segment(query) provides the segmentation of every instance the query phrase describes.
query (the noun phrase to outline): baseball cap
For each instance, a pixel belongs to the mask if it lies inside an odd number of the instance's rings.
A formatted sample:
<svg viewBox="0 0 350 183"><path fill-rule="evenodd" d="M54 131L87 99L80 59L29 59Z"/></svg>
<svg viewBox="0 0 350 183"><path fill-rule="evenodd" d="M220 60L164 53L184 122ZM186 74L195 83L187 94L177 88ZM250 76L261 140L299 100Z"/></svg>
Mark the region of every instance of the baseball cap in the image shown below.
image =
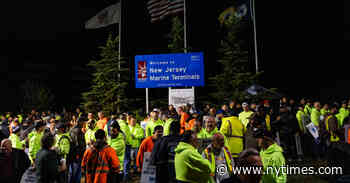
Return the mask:
<svg viewBox="0 0 350 183"><path fill-rule="evenodd" d="M242 107L247 107L248 105L248 103L247 102L243 102L242 105Z"/></svg>
<svg viewBox="0 0 350 183"><path fill-rule="evenodd" d="M153 112L159 112L159 109L155 108L154 107Z"/></svg>

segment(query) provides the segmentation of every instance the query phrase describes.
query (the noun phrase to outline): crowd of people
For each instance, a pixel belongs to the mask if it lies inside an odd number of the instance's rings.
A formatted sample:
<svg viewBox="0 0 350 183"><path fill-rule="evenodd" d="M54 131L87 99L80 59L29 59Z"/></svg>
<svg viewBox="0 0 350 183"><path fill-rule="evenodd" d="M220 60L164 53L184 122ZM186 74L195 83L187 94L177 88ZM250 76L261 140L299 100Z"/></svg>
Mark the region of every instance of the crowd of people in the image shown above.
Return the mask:
<svg viewBox="0 0 350 183"><path fill-rule="evenodd" d="M130 182L131 178L144 172L146 164L155 167L155 180L149 181L158 183L173 182L224 183L228 182L237 183L282 183L287 182L287 175L275 173L265 174L260 173L238 174L233 170L238 167L260 167L265 170L269 167L283 167L290 161L301 161L307 159L322 160L326 159L348 171L346 164L349 158L350 132L349 128L350 100L339 103L324 104L306 99L302 99L298 102L284 97L278 102L278 107L273 107L272 101L265 100L258 102L238 102L234 100L217 108L209 104L200 109L192 105L178 106L169 105L164 108L155 108L141 119L139 114L129 112L106 114L102 111L95 114L88 111L84 112L77 108L75 112L39 112L34 109L29 114L18 114L7 112L1 116L0 133L0 172L1 182L38 182L47 183L52 182L79 183ZM25 173L34 172L35 180L25 179ZM310 131L310 123L316 129L318 136ZM223 166L225 171L221 171Z"/></svg>

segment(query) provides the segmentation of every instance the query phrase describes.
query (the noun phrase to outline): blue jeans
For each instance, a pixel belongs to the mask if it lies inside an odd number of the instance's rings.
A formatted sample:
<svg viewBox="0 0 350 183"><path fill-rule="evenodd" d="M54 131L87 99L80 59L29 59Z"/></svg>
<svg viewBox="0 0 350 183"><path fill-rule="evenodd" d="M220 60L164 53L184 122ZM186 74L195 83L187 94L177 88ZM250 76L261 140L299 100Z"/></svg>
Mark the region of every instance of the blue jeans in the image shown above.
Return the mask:
<svg viewBox="0 0 350 183"><path fill-rule="evenodd" d="M124 159L124 180L128 180L129 178L129 172L131 159L131 155L130 157L131 153L130 154L131 150L131 146L130 145L126 145Z"/></svg>
<svg viewBox="0 0 350 183"><path fill-rule="evenodd" d="M81 165L78 160L78 162L73 162L69 167L69 171L68 182L71 183L80 183L81 177Z"/></svg>
<svg viewBox="0 0 350 183"><path fill-rule="evenodd" d="M138 148L131 148L131 161L133 161L134 162L133 167L130 167L134 169L134 172L137 172L136 160L138 152Z"/></svg>

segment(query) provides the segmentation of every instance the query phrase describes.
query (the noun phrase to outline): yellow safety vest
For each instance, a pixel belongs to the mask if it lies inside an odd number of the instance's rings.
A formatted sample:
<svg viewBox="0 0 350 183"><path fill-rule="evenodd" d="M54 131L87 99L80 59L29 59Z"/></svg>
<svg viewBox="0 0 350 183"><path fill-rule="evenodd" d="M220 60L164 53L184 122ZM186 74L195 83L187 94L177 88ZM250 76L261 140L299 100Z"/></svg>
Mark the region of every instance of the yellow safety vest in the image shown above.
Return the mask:
<svg viewBox="0 0 350 183"><path fill-rule="evenodd" d="M270 117L269 115L266 115L265 119L266 123L267 130L270 131L271 131Z"/></svg>
<svg viewBox="0 0 350 183"><path fill-rule="evenodd" d="M222 125L220 131L225 137L226 139L227 145L226 145L233 157L238 157L238 156L243 150L244 127L244 126L240 120L239 121L238 117L233 116L231 117L223 118L222 121Z"/></svg>
<svg viewBox="0 0 350 183"><path fill-rule="evenodd" d="M338 136L332 132L330 132L329 130L329 124L328 123L329 119L333 116L331 115L327 117L326 120L326 130L331 133L330 140L332 142L338 142L340 140Z"/></svg>
<svg viewBox="0 0 350 183"><path fill-rule="evenodd" d="M224 146L224 154L228 169L230 173L233 171L232 163L231 158L232 160L232 156L231 156L229 151L227 147ZM210 156L209 158L209 153L207 147L204 152L205 152L205 155L207 159L211 162L211 166L214 167L216 167L215 162L215 157L213 152L210 152Z"/></svg>

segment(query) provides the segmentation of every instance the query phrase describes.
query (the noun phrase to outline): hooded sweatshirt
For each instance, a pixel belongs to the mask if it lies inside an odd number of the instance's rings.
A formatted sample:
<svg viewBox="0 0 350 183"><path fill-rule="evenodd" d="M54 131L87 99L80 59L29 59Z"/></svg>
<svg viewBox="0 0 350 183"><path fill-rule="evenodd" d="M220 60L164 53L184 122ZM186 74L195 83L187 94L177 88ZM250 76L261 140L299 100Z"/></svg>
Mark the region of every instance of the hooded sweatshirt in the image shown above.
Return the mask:
<svg viewBox="0 0 350 183"><path fill-rule="evenodd" d="M262 179L262 183L286 183L287 181L287 176L286 174L282 174L282 166L286 166L285 161L285 159L282 153L283 153L283 149L275 143L271 145L266 149L261 151L260 154L263 164L265 174L263 175ZM270 167L270 169L268 172L268 167ZM281 171L277 173L277 171ZM273 171L271 169L272 167Z"/></svg>
<svg viewBox="0 0 350 183"><path fill-rule="evenodd" d="M176 153L175 158L175 163L176 179L180 181L188 182L193 183L205 183L209 181L210 177L210 173L214 171L215 167L211 167L211 165L209 161L202 157L199 153L196 148L189 144L184 142L180 142L178 146L176 147L175 152Z"/></svg>

